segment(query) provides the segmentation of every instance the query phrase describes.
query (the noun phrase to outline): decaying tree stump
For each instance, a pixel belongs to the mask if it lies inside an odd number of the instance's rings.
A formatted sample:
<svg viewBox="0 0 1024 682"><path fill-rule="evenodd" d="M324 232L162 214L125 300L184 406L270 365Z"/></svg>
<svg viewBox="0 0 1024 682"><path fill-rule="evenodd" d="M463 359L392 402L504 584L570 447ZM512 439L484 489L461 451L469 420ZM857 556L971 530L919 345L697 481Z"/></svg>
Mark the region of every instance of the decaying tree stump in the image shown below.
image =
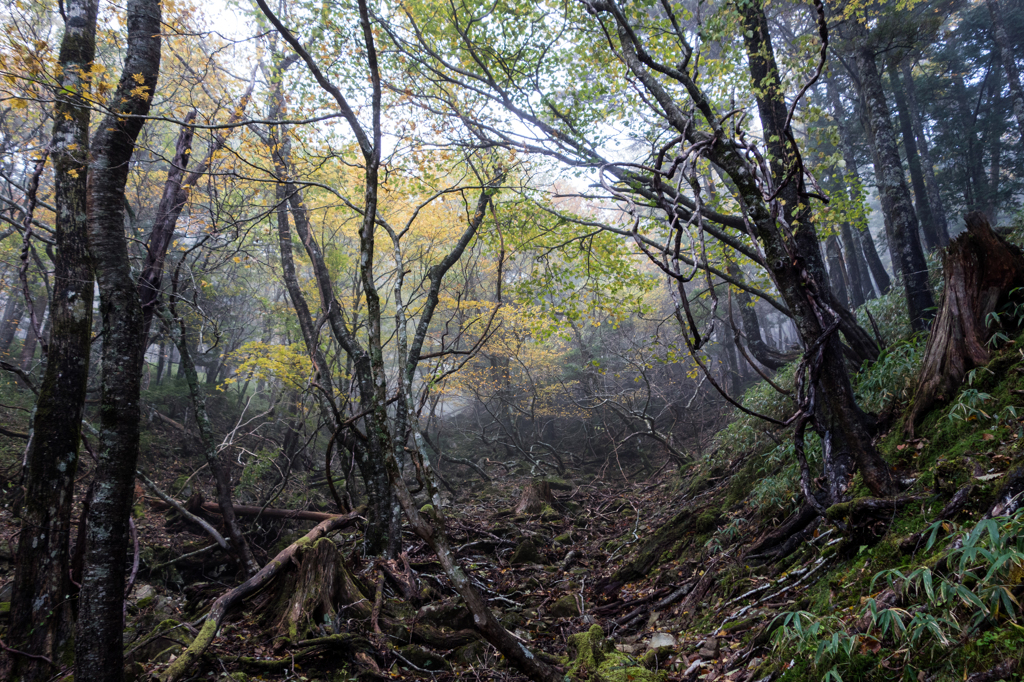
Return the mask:
<svg viewBox="0 0 1024 682"><path fill-rule="evenodd" d="M987 363L991 358L987 343L995 330L988 326L986 318L1010 301L1010 291L1024 285L1024 253L993 232L984 214L975 211L965 217L967 230L951 242L944 252L944 275L945 287L939 312L929 338L914 400L905 428L910 437L930 408L937 403L950 400L959 388L968 370Z"/></svg>
<svg viewBox="0 0 1024 682"><path fill-rule="evenodd" d="M533 480L524 490L514 510L515 514L534 514L541 513L545 506L552 506L554 503L554 499L549 481L543 480Z"/></svg>

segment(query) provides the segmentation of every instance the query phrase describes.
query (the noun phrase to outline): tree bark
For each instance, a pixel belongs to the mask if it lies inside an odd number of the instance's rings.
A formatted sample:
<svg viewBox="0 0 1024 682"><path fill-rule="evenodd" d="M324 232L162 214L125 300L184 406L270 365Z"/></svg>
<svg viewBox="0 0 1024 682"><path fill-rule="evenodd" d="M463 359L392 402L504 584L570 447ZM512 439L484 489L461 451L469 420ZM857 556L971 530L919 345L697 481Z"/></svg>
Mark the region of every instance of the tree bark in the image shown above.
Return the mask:
<svg viewBox="0 0 1024 682"><path fill-rule="evenodd" d="M940 311L929 339L918 380L918 387L906 423L906 432L912 434L930 408L937 403L948 401L959 390L966 372L972 368L986 364L991 359L987 344L994 331L987 323L987 316L1009 301L1009 291L1024 285L1024 252L1004 240L992 231L985 215L979 211L966 215L967 230L951 242L944 255L944 273L945 285Z"/></svg>
<svg viewBox="0 0 1024 682"><path fill-rule="evenodd" d="M271 138L275 168L279 181L277 186L278 210L278 241L285 284L300 324L300 328L315 369L324 385L324 390L318 391L322 406L332 415L341 442L354 454L367 491L367 527L364 539L364 546L368 554L378 554L390 547L397 554L399 529L392 511L395 506L385 468L380 415L374 407L377 393L374 387L370 355L348 329L322 252L310 228L308 214L298 187L293 181L293 171L290 156L290 141L287 135ZM312 316L296 275L292 253L292 238L288 218L289 209L294 220L296 232L310 259L324 312L336 341L349 357L352 374L359 390L361 411L376 416L373 420L378 426L366 426L375 436L364 441L350 436L351 424L342 425L338 407L332 403L333 391L332 372L321 349ZM285 111L279 86L271 105L271 113L279 116ZM283 61L275 67L281 72L288 65Z"/></svg>
<svg viewBox="0 0 1024 682"><path fill-rule="evenodd" d="M993 39L999 51L1001 61L1009 82L1013 113L1022 139L1024 139L1024 93L1016 63L1013 49L1003 21L1002 12L998 0L986 0L991 19Z"/></svg>
<svg viewBox="0 0 1024 682"><path fill-rule="evenodd" d="M901 82L897 66L892 62L888 68L903 142L904 150L911 177L917 217L925 240L925 246L930 251L942 245L927 191L911 117L910 109L904 86Z"/></svg>
<svg viewBox="0 0 1024 682"><path fill-rule="evenodd" d="M830 285L838 300L845 306L854 308L857 306L850 306L851 298L850 291L851 287L847 288L847 282L849 278L848 272L839 243L839 239L835 234L827 238L825 246L829 268Z"/></svg>
<svg viewBox="0 0 1024 682"><path fill-rule="evenodd" d="M190 160L194 129L190 124L195 121L196 112L193 108L184 118L184 125L179 132L160 202L157 207L153 225L147 245L146 261L138 280L138 295L143 315L142 331L143 343L148 347L148 337L160 290L166 253L172 240L176 223L187 200L189 185L182 183ZM191 179L193 184L198 175L194 172Z"/></svg>
<svg viewBox="0 0 1024 682"><path fill-rule="evenodd" d="M857 233L857 237L863 252L864 257L874 281L878 288L879 292L883 295L887 294L891 288L891 279L882 262L877 250L869 227L867 227Z"/></svg>
<svg viewBox="0 0 1024 682"><path fill-rule="evenodd" d="M523 490L519 500L513 510L517 514L539 514L545 506L553 506L554 500L549 483L544 480L531 480Z"/></svg>
<svg viewBox="0 0 1024 682"><path fill-rule="evenodd" d="M830 291L815 231L808 214L808 197L803 185L803 172L798 168L790 176L790 163L801 163L789 123L782 85L772 48L767 19L761 4L750 2L740 6L751 81L759 85L755 90L759 112L776 185L788 182L777 194L784 201L783 214L792 231L792 238L800 267L796 267L788 245L780 233L777 221L760 199L756 197L748 179L734 166L733 180L744 192L744 201L763 210L754 220L776 283L788 305L806 348L821 347L818 386L821 395L819 431L826 445L824 468L827 476L845 474L839 463L848 459L859 467L864 481L876 495L885 496L895 493L895 483L888 465L873 445L864 415L856 404L838 335L821 338L827 333L820 316L823 308L827 308L852 348L866 358L877 357L877 348L848 311ZM829 480L829 488L836 491L845 490L846 481ZM826 446L830 442L838 444L835 449Z"/></svg>
<svg viewBox="0 0 1024 682"><path fill-rule="evenodd" d="M5 306L2 323L0 323L0 354L7 355L13 342L25 311L24 300L21 292L12 286Z"/></svg>
<svg viewBox="0 0 1024 682"><path fill-rule="evenodd" d="M27 330L25 341L20 353L19 364L23 370L29 371L33 363L36 348L40 339L34 326L30 324ZM41 291L36 295L34 303L34 316L40 325L39 333L45 340L46 326L44 319L48 303L48 298L46 288L41 286Z"/></svg>
<svg viewBox="0 0 1024 682"><path fill-rule="evenodd" d="M143 336L147 341L161 287L167 250L172 240L177 222L187 202L191 190L209 170L215 156L226 144L231 128L218 132L215 136L204 159L190 173L186 174L191 156L194 132L192 125L196 117L196 111L192 110L186 116L175 146L175 154L172 160L147 246L146 260L138 280L139 296L143 313ZM251 97L253 84L249 85L229 118L228 123L234 123L240 120Z"/></svg>
<svg viewBox="0 0 1024 682"><path fill-rule="evenodd" d="M901 65L903 77L903 85L907 100L908 111L916 138L921 160L925 183L934 222L940 241L940 246L946 246L950 239L948 223L945 208L934 173L934 168L927 138L925 134L921 111L917 101L916 88L912 67L909 60L905 59Z"/></svg>
<svg viewBox="0 0 1024 682"><path fill-rule="evenodd" d="M759 363L770 370L774 371L795 360L797 355L783 353L770 346L764 341L760 321L751 295L747 291L741 290L734 294L746 344L751 354ZM743 276L738 264L730 258L725 262L729 275L739 278Z"/></svg>
<svg viewBox="0 0 1024 682"><path fill-rule="evenodd" d="M161 56L161 8L159 0L129 0L127 7L127 46L124 69L110 105L112 112L101 122L92 145L89 208L90 250L96 265L103 335L100 422L94 495L86 521L86 538L79 617L75 645L75 678L81 682L122 679L125 582L131 505L133 500L140 431L140 393L144 346L142 336L142 313L129 259L125 227L126 186L131 158L156 88Z"/></svg>
<svg viewBox="0 0 1024 682"><path fill-rule="evenodd" d="M67 0L64 11L68 17L58 59L60 84L56 94L51 157L54 163L56 208L52 322L53 341L33 414L31 434L24 458L25 502L21 516L7 643L14 648L36 656L48 657L52 665L38 658L4 655L0 664L0 678L45 681L58 671L52 666L70 664L69 640L73 625L70 602L69 557L70 522L91 343L93 288L93 274L88 249L87 195L90 109L88 104L89 82L82 74L88 73L94 58L98 3L93 0Z"/></svg>
<svg viewBox="0 0 1024 682"><path fill-rule="evenodd" d="M875 298L875 293L870 281L870 276L863 253L854 237L854 230L850 222L844 221L840 226L840 239L845 257L846 269L850 284L849 288L851 308L857 309L867 301Z"/></svg>
<svg viewBox="0 0 1024 682"><path fill-rule="evenodd" d="M928 282L927 265L918 235L918 223L904 175L891 119L873 49L867 42L867 36L860 36L861 43L855 50L855 60L860 81L859 88L865 103L865 116L876 159L875 175L883 210L889 218L892 234L890 250L903 276L906 301L912 328L919 331L925 329L934 315L934 302Z"/></svg>

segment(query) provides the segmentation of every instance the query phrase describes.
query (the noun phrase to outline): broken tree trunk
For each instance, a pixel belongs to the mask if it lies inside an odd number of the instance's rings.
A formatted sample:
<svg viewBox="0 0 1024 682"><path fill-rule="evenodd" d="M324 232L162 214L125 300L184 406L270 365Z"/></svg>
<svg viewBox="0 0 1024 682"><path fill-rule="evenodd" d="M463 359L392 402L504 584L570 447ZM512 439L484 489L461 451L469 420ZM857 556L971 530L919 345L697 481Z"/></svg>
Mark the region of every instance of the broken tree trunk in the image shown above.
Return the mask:
<svg viewBox="0 0 1024 682"><path fill-rule="evenodd" d="M1024 253L993 232L984 213L972 212L965 217L967 231L952 241L943 256L945 286L941 306L929 338L919 378L918 388L905 428L910 437L929 409L937 403L950 400L959 388L967 371L989 363L990 354L987 344L994 331L987 323L989 314L999 310L1010 301L1010 294L1015 288L1024 286Z"/></svg>
<svg viewBox="0 0 1024 682"><path fill-rule="evenodd" d="M545 480L534 480L524 489L519 501L514 509L515 514L534 514L541 513L546 506L553 506L554 500L549 482Z"/></svg>
<svg viewBox="0 0 1024 682"><path fill-rule="evenodd" d="M355 523L358 517L355 513L343 516L337 516L319 524L302 538L285 549L253 576L237 587L225 593L214 602L199 633L188 648L168 667L160 677L162 682L175 682L183 677L194 664L201 658L212 642L229 610L243 599L261 589L283 570L289 568L301 549L309 546L329 533L345 528Z"/></svg>

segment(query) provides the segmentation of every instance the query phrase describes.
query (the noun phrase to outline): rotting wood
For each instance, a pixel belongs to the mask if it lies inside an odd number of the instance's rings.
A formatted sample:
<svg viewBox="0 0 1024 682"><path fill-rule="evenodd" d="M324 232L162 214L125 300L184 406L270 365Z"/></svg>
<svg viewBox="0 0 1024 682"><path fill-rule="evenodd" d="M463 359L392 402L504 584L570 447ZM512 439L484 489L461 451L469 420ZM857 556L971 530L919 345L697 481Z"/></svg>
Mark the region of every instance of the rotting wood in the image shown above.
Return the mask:
<svg viewBox="0 0 1024 682"><path fill-rule="evenodd" d="M965 217L967 230L950 243L943 255L944 291L938 315L934 322L918 377L918 388L905 423L905 431L910 438L934 404L950 400L960 387L964 377L970 369L987 364L991 357L987 344L996 329L988 325L989 315L1009 302L1014 289L1024 286L1024 252L995 233L983 212L972 212Z"/></svg>
<svg viewBox="0 0 1024 682"><path fill-rule="evenodd" d="M226 592L213 603L200 631L191 644L158 678L163 682L175 682L181 679L202 656L213 641L228 611L240 601L263 587L284 569L290 566L300 549L331 533L354 524L359 517L355 513L342 516L335 516L319 524L299 540L286 548L254 575L239 586Z"/></svg>
<svg viewBox="0 0 1024 682"><path fill-rule="evenodd" d="M551 491L551 487L548 481L543 480L532 480L524 489L520 499L514 509L515 514L534 514L541 513L546 506L552 506L554 502L554 498Z"/></svg>
<svg viewBox="0 0 1024 682"><path fill-rule="evenodd" d="M261 516L269 518L275 518L321 522L336 518L340 514L305 510L294 510L244 505L231 505L236 516ZM201 505L202 512L220 515L221 511L220 504L213 502L206 502ZM166 509L171 507L167 503L161 500L147 500L155 509ZM357 515L348 514L355 518L362 518Z"/></svg>
<svg viewBox="0 0 1024 682"><path fill-rule="evenodd" d="M151 480L141 472L137 470L136 475L150 491L157 495L163 503L168 505L183 517L203 528L220 547L226 551L230 550L227 542L223 536L207 522L200 517L190 512L179 502L168 495L163 491Z"/></svg>

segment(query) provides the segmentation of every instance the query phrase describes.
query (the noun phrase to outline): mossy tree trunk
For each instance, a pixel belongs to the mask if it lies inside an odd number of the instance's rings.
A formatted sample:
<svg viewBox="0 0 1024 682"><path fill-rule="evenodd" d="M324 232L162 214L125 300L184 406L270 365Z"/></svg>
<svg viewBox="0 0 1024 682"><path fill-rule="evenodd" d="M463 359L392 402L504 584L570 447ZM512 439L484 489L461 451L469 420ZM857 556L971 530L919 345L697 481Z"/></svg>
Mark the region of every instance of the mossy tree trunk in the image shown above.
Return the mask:
<svg viewBox="0 0 1024 682"><path fill-rule="evenodd" d="M93 276L88 250L87 193L90 109L88 105L89 81L86 77L94 58L98 3L94 0L67 0L65 4L66 24L59 54L60 80L53 118L52 156L55 174L55 245L52 320L53 342L33 415L31 436L26 450L25 495L18 545L7 644L38 658L5 655L0 662L0 678L45 681L56 671L40 657L47 657L55 664L66 663L65 652L72 628L68 553L71 513L90 356L93 297Z"/></svg>
<svg viewBox="0 0 1024 682"><path fill-rule="evenodd" d="M144 350L141 309L135 280L132 274L125 231L126 184L137 139L154 96L160 67L162 18L160 0L129 0L127 7L127 45L123 70L109 107L111 111L100 124L91 146L89 224L90 250L95 262L102 322L102 360L100 430L94 479L94 492L86 522L86 541L75 648L75 678L80 682L121 679L123 670L123 643L126 572L125 558L129 545L129 518L133 499L140 432L140 394Z"/></svg>

